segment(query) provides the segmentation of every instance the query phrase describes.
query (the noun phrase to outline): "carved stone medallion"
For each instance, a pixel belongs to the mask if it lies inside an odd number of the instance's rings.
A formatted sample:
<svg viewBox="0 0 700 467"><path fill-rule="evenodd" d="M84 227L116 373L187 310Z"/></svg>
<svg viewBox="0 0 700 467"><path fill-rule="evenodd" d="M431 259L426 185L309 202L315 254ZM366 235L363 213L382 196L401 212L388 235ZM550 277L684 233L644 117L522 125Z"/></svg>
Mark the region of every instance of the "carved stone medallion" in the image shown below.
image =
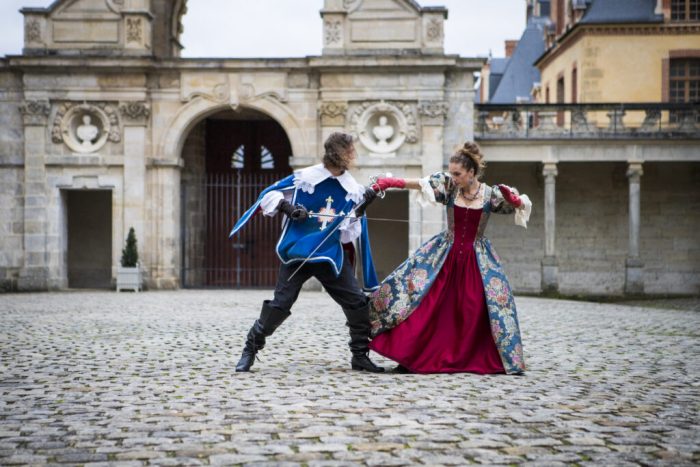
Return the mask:
<svg viewBox="0 0 700 467"><path fill-rule="evenodd" d="M54 117L51 133L52 141L57 144L63 142L73 151L77 153L94 153L101 149L107 142L119 142L121 138L121 133L117 111L114 107L106 103L92 104L83 103L83 104L65 103L60 105Z"/></svg>
<svg viewBox="0 0 700 467"><path fill-rule="evenodd" d="M392 103L383 101L376 103L366 102L358 106L352 114L350 123L352 132L365 148L369 150L371 155L382 157L392 157L396 155L396 151L406 142L413 144L418 141L416 123L415 111L413 106L407 103L396 102Z"/></svg>

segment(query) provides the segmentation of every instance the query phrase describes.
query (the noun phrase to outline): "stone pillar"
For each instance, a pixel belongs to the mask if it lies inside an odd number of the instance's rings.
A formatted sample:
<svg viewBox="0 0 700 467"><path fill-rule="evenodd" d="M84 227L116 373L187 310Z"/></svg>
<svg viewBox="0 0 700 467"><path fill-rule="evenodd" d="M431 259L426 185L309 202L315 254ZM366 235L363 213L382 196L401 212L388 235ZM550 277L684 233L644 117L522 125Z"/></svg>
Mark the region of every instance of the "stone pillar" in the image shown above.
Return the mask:
<svg viewBox="0 0 700 467"><path fill-rule="evenodd" d="M556 163L545 163L542 173L545 181L545 198L544 203L545 209L544 213L545 223L545 253L542 263L542 288L543 292L556 292L558 289L558 266L556 254L555 235L556 226L555 215L556 210L555 191L555 182L558 172Z"/></svg>
<svg viewBox="0 0 700 467"><path fill-rule="evenodd" d="M628 252L626 263L625 292L628 294L640 294L644 292L643 275L643 263L641 260L639 252L640 222L640 182L643 171L641 162L629 162L628 167L627 174L629 186L629 227Z"/></svg>
<svg viewBox="0 0 700 467"><path fill-rule="evenodd" d="M443 170L443 156L445 119L447 115L449 107L446 101L421 101L418 106L418 112L421 119L422 165L422 177ZM409 220L412 221L409 228L409 251L413 251L430 238L445 228L444 220L445 210L434 206L421 207L417 202L418 192L411 192L409 215Z"/></svg>
<svg viewBox="0 0 700 467"><path fill-rule="evenodd" d="M47 122L50 111L50 105L48 101L27 101L21 107L24 123L24 160L25 164L24 177L24 232L23 239L25 251L24 256L24 262L18 280L18 289L23 291L38 290L46 290L50 288L50 271L48 244L48 196L46 184L46 169L45 162Z"/></svg>
<svg viewBox="0 0 700 467"><path fill-rule="evenodd" d="M113 253L116 261L112 264L116 267L119 263L121 252L129 229L133 227L142 250L145 245L145 227L144 223L145 215L146 183L146 159L145 154L147 142L146 128L150 115L150 108L147 104L139 102L131 102L120 105L120 111L122 115L124 124L124 159L123 208L122 212L123 218L118 220L121 222L114 222L115 226L122 226L123 231L117 233L120 248ZM141 267L148 267L144 262L144 257L140 257Z"/></svg>
<svg viewBox="0 0 700 467"><path fill-rule="evenodd" d="M148 273L146 282L149 288L160 289L176 289L180 287L181 267L181 212L180 208L181 172L182 166L181 161L163 160L154 160L147 173L149 195L150 199L152 220L149 228L150 232L147 236L147 249L144 253L144 258L148 258Z"/></svg>

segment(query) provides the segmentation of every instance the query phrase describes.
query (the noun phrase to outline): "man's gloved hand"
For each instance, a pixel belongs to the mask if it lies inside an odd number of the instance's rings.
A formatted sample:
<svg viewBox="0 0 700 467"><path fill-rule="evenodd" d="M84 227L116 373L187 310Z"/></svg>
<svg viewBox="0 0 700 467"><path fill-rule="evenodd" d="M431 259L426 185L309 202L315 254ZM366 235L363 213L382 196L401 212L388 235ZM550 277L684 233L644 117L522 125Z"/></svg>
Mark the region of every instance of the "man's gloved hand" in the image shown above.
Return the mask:
<svg viewBox="0 0 700 467"><path fill-rule="evenodd" d="M377 192L373 188L369 187L365 189L364 200L363 204L358 207L355 211L356 217L362 217L365 213L367 206L375 200L377 196Z"/></svg>
<svg viewBox="0 0 700 467"><path fill-rule="evenodd" d="M283 199L279 202L278 206L278 210L283 213L293 221L302 221L308 219L308 212L304 206L300 205L295 206Z"/></svg>
<svg viewBox="0 0 700 467"><path fill-rule="evenodd" d="M522 201L520 197L516 194L515 189L511 189L510 187L500 184L502 185L498 185L502 195L506 201L514 207L518 208L522 205Z"/></svg>
<svg viewBox="0 0 700 467"><path fill-rule="evenodd" d="M398 188L403 189L406 185L405 179L388 177L378 179L376 183L371 186L376 192L383 191L389 188Z"/></svg>

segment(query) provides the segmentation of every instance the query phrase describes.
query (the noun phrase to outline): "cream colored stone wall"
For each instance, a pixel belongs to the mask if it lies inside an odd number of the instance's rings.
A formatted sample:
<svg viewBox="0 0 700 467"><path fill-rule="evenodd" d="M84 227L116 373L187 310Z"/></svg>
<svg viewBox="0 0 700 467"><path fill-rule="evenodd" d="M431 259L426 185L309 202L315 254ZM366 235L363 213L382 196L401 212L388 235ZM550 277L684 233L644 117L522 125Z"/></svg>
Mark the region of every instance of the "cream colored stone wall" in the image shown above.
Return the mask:
<svg viewBox="0 0 700 467"><path fill-rule="evenodd" d="M563 73L565 88L565 102L570 103L572 94L571 75L574 64L578 69L578 90L577 94L579 103L615 102L662 102L662 64L664 59L668 59L670 50L700 49L700 34L664 35L657 34L639 35L593 35L584 33L566 50L541 68L541 81L543 89L550 88L550 103L556 103L556 86L559 75Z"/></svg>

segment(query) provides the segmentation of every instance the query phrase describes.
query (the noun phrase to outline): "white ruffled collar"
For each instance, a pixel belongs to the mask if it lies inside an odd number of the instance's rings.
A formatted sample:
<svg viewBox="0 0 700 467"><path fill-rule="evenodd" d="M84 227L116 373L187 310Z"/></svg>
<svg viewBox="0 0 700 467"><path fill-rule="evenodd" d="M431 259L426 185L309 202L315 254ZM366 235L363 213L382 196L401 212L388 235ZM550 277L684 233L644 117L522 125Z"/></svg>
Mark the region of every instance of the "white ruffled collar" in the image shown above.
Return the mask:
<svg viewBox="0 0 700 467"><path fill-rule="evenodd" d="M363 199L365 189L352 176L347 170L339 176L334 177L332 173L321 164L317 164L294 172L294 186L311 195L315 191L315 186L322 182L328 178L335 178L347 193L346 197L346 201L351 200L357 204Z"/></svg>

